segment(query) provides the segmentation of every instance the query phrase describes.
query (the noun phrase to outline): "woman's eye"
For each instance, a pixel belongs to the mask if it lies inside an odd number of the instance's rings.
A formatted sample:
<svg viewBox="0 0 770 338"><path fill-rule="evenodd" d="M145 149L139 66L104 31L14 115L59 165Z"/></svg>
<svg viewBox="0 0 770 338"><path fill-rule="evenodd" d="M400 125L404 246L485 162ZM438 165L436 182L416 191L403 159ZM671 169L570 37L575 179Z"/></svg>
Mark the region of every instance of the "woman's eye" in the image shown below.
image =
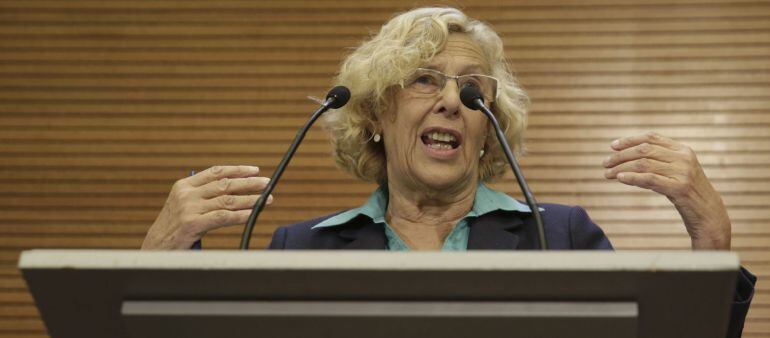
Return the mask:
<svg viewBox="0 0 770 338"><path fill-rule="evenodd" d="M469 80L464 83L463 82L462 88L469 87L481 88L482 87L479 81Z"/></svg>
<svg viewBox="0 0 770 338"><path fill-rule="evenodd" d="M430 76L426 75L422 75L422 76L417 77L414 82L414 83L424 85L433 85L437 82Z"/></svg>

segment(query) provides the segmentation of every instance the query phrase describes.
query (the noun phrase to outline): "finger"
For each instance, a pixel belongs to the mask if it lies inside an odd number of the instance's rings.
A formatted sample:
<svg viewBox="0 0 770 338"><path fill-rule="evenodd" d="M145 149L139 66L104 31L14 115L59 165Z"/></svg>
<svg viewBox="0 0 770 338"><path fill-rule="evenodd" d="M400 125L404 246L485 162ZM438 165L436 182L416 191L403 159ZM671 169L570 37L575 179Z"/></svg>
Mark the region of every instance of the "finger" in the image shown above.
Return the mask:
<svg viewBox="0 0 770 338"><path fill-rule="evenodd" d="M673 150L678 150L681 146L678 142L672 139L654 132L649 132L644 134L621 138L613 141L611 144L612 149L619 151L625 149L645 143L654 144Z"/></svg>
<svg viewBox="0 0 770 338"><path fill-rule="evenodd" d="M269 178L263 177L247 177L245 178L223 178L219 180L205 184L197 189L195 193L199 196L206 199L227 195L247 195L259 193L264 190L270 180Z"/></svg>
<svg viewBox="0 0 770 338"><path fill-rule="evenodd" d="M239 210L235 211L223 210L215 210L202 215L196 219L196 223L202 229L201 234L217 228L234 225L242 225L246 223L252 210Z"/></svg>
<svg viewBox="0 0 770 338"><path fill-rule="evenodd" d="M610 168L625 162L643 158L649 158L668 163L675 161L678 157L678 153L661 146L648 143L640 143L642 144L621 150L611 155L604 160L603 167Z"/></svg>
<svg viewBox="0 0 770 338"><path fill-rule="evenodd" d="M620 182L627 185L645 188L667 196L671 196L677 182L672 179L661 175L650 173L642 173L625 172L618 174L617 179Z"/></svg>
<svg viewBox="0 0 770 338"><path fill-rule="evenodd" d="M206 212L217 210L228 210L232 211L248 209L252 209L261 195L248 195L244 196L232 195L224 195L226 196L221 196L211 199L205 201L202 210ZM267 205L272 204L273 200L273 196L269 195L266 202Z"/></svg>
<svg viewBox="0 0 770 338"><path fill-rule="evenodd" d="M237 166L213 166L199 173L185 179L188 183L194 187L198 187L225 178L240 178L256 176L259 172L259 168L254 166L248 166L241 165Z"/></svg>
<svg viewBox="0 0 770 338"><path fill-rule="evenodd" d="M665 176L669 176L673 174L672 164L651 159L644 158L622 163L614 167L605 170L605 178L611 179L616 178L619 173L652 173Z"/></svg>

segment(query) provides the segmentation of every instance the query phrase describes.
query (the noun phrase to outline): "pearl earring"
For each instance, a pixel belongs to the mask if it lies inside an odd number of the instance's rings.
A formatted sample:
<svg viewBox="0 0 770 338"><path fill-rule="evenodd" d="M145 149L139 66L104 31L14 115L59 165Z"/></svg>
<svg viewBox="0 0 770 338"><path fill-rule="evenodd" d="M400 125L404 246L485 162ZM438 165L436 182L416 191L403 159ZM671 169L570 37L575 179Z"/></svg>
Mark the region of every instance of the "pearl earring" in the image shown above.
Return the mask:
<svg viewBox="0 0 770 338"><path fill-rule="evenodd" d="M481 151L480 149L480 154L479 156L480 158L484 156L485 152L483 148Z"/></svg>
<svg viewBox="0 0 770 338"><path fill-rule="evenodd" d="M379 143L381 140L381 135L379 133L375 133L373 139L373 140L375 143Z"/></svg>

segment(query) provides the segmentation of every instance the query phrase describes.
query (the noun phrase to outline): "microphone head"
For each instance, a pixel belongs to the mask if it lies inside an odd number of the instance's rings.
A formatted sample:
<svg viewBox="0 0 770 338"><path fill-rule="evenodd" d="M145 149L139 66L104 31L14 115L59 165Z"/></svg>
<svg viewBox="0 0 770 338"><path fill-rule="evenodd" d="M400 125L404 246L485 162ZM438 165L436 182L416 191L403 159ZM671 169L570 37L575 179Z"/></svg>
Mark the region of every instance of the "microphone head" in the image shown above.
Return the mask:
<svg viewBox="0 0 770 338"><path fill-rule="evenodd" d="M481 108L476 105L476 99L481 99L482 104L484 100L483 96L478 88L469 86L463 88L460 92L460 98L463 104L470 109L474 110L478 110Z"/></svg>
<svg viewBox="0 0 770 338"><path fill-rule="evenodd" d="M327 101L333 98L333 101L329 105L330 108L336 109L341 107L345 105L349 101L351 94L348 88L344 86L336 86L329 91L326 97Z"/></svg>

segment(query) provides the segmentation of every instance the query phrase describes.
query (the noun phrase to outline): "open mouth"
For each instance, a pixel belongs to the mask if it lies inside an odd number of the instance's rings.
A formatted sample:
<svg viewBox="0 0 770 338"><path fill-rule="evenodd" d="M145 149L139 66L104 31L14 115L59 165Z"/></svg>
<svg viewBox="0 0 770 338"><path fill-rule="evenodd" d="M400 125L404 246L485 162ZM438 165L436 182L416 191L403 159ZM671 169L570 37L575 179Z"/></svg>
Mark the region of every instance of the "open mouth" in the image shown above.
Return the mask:
<svg viewBox="0 0 770 338"><path fill-rule="evenodd" d="M461 138L459 133L453 130L440 128L429 128L421 135L421 139L424 144L430 148L440 150L446 150L457 149L461 144Z"/></svg>

